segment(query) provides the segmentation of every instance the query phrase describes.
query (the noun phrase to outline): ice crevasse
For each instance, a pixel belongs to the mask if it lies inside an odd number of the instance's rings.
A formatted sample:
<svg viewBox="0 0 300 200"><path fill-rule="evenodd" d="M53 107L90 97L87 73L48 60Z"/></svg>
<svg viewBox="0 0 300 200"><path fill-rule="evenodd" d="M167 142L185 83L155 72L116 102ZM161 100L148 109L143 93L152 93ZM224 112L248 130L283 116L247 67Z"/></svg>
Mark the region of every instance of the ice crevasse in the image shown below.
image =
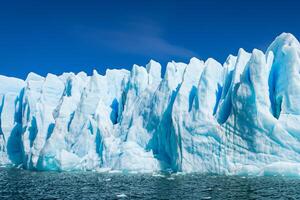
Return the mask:
<svg viewBox="0 0 300 200"><path fill-rule="evenodd" d="M97 170L108 169L112 170L148 172L159 171L215 173L220 174L237 174L258 175L279 174L300 176L300 44L292 34L284 33L275 39L266 52L255 49L250 53L240 49L237 56L230 55L223 65L210 58L205 62L193 57L188 64L173 62L167 63L165 75L161 77L161 65L152 60L145 67L134 65L131 70L107 70L104 76L94 71L90 77L84 71L77 74L65 73L59 76L48 74L45 78L34 73L29 73L25 81L12 77L0 76L0 165L4 166L17 165L26 169L41 170Z"/></svg>

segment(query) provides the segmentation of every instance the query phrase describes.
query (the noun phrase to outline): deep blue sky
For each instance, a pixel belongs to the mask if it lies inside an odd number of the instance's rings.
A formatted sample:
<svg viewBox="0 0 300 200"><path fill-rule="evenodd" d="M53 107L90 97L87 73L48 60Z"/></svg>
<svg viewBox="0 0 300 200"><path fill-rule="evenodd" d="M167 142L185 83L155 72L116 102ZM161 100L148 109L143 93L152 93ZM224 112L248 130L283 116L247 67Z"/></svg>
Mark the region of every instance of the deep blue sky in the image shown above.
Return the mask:
<svg viewBox="0 0 300 200"><path fill-rule="evenodd" d="M104 1L78 0L22 0L18 1L12 0L6 1L0 0L0 74L25 78L30 71L43 75L49 73L60 74L65 71L79 72L83 70L90 74L95 67L100 73L104 73L107 67L112 68L125 68L130 69L134 63L144 65L152 58L160 62L165 66L167 61L173 60L187 62L193 56L203 59L212 57L223 63L229 54L236 54L240 46L249 51L255 48L265 50L275 37L282 32L290 32L300 39L300 2L288 0L254 0L250 1L238 0L207 0L203 1L189 0L158 0L121 1L111 0Z"/></svg>

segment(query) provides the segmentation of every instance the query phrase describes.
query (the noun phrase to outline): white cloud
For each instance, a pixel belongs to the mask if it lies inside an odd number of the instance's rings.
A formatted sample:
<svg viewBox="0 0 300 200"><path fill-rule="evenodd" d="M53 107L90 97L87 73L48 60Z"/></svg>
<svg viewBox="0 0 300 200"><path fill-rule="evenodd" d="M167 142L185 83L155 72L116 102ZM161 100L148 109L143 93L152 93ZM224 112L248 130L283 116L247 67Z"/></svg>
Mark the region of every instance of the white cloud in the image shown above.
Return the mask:
<svg viewBox="0 0 300 200"><path fill-rule="evenodd" d="M130 22L125 24L124 24L117 29L107 28L103 28L94 30L86 29L80 31L80 33L84 35L85 39L89 40L96 44L100 45L102 47L108 48L118 52L131 54L146 55L152 57L176 56L189 58L196 55L194 52L184 47L173 44L168 41L164 36L164 32L162 28L152 23Z"/></svg>

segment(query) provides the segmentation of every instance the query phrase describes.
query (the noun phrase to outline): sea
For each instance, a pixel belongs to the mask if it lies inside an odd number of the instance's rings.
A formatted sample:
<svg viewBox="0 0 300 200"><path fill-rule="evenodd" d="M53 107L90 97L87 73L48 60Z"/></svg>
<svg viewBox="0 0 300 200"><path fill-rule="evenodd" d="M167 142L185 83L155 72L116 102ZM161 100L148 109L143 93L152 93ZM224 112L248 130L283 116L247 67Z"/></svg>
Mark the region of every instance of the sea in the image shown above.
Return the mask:
<svg viewBox="0 0 300 200"><path fill-rule="evenodd" d="M107 172L103 173L95 172L45 172L31 171L15 168L0 168L0 200L25 199L118 199L181 199L185 200L190 199L220 199L224 200L231 199L245 200L250 199L300 199L300 179L295 177L271 176L250 177L236 176L224 176L208 174L184 174L180 173L176 174L146 173L142 174L122 173L111 173Z"/></svg>

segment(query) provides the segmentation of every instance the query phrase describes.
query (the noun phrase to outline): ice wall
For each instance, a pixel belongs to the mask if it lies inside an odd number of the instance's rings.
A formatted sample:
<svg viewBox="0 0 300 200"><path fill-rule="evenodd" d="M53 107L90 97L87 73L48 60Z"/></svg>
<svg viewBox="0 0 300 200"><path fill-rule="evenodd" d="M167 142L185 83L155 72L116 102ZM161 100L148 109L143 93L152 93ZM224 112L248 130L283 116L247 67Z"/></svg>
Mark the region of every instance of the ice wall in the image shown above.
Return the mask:
<svg viewBox="0 0 300 200"><path fill-rule="evenodd" d="M104 76L94 71L91 77L82 72L77 74L65 73L59 76L48 74L45 78L31 72L25 81L0 75L0 165L13 165L22 166L27 169L46 170L98 170L107 169L127 171L154 171L165 170L189 172L203 172L225 174L267 174L278 173L299 175L300 155L300 44L292 34L283 33L273 42L265 53L255 48L250 54L240 49L237 56L230 55L223 65L211 58L205 61L192 58L188 64L172 62L168 63L164 77L161 76L161 65L152 60L145 67L134 65L131 71L123 70L107 70Z"/></svg>

